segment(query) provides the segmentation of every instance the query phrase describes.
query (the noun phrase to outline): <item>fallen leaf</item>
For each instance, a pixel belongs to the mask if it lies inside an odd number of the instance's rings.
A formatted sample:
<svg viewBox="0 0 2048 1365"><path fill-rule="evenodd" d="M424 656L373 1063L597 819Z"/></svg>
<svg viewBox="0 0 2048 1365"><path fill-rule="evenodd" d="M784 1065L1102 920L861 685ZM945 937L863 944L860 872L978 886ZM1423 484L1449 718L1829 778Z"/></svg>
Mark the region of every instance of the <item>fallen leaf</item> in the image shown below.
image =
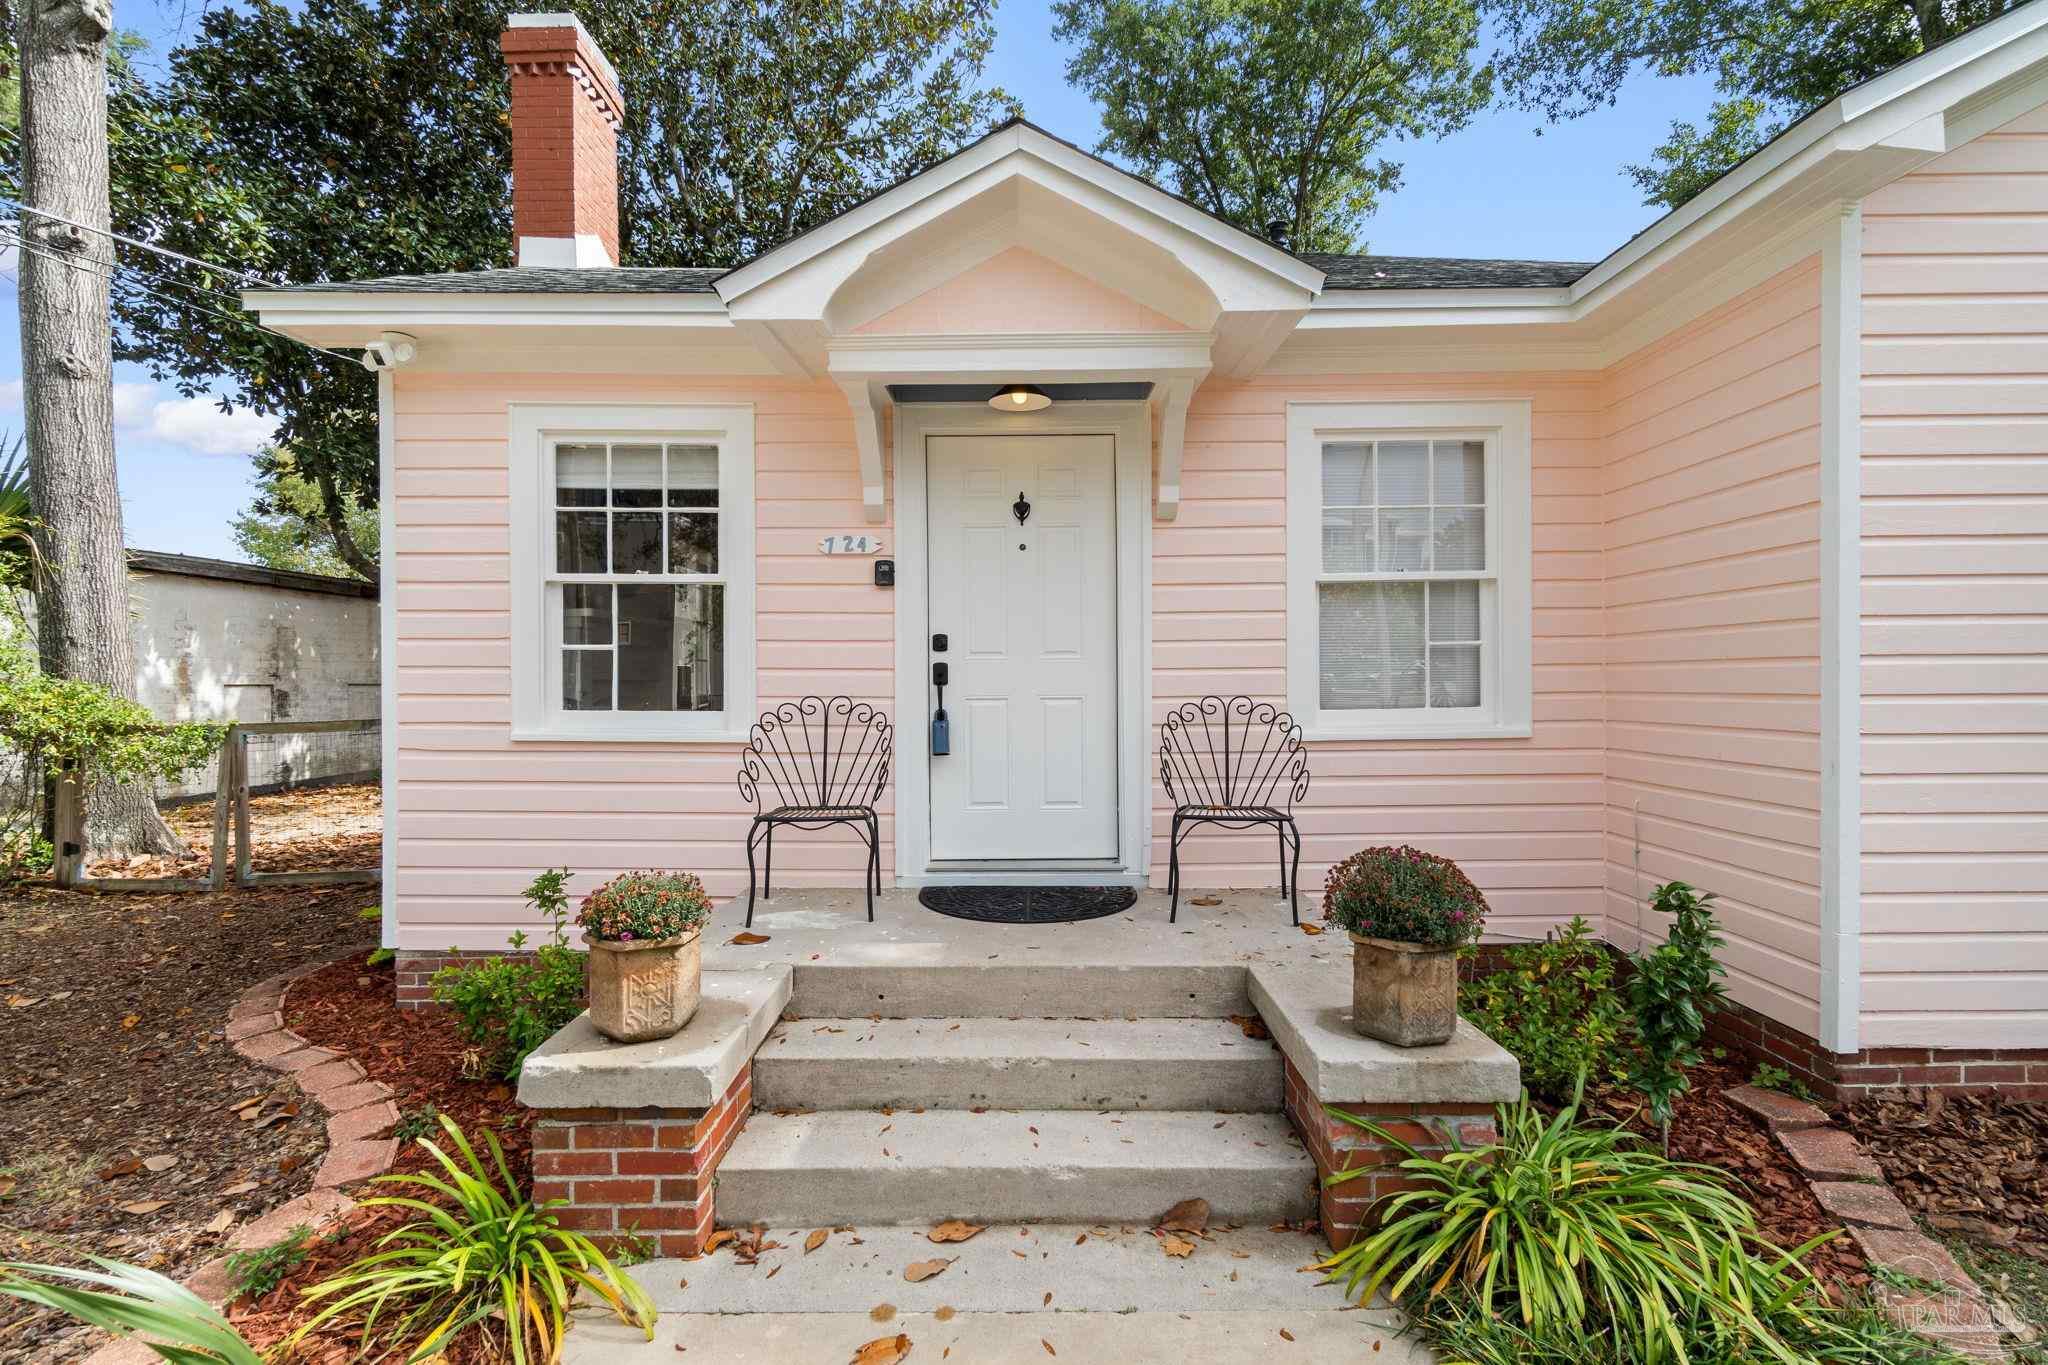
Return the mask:
<svg viewBox="0 0 2048 1365"><path fill-rule="evenodd" d="M733 1229L716 1229L706 1240L703 1250L707 1253L713 1252L723 1245L737 1240L737 1234Z"/></svg>
<svg viewBox="0 0 2048 1365"><path fill-rule="evenodd" d="M179 1158L173 1154L162 1154L147 1158L142 1162L143 1168L152 1173L159 1173L170 1169L178 1164Z"/></svg>
<svg viewBox="0 0 2048 1365"><path fill-rule="evenodd" d="M1088 1237L1088 1233L1084 1232L1077 1235L1074 1245L1081 1245L1087 1241Z"/></svg>
<svg viewBox="0 0 2048 1365"><path fill-rule="evenodd" d="M153 1200L120 1205L121 1211L135 1215L147 1215L158 1211L169 1206L172 1201L166 1200Z"/></svg>
<svg viewBox="0 0 2048 1365"><path fill-rule="evenodd" d="M829 1229L817 1229L810 1233L805 1242L804 1246L805 1254L813 1252L826 1242L829 1235Z"/></svg>
<svg viewBox="0 0 2048 1365"><path fill-rule="evenodd" d="M121 1021L121 1027L125 1030L131 1030L138 1026L141 1021L140 1016L136 1014L128 1014Z"/></svg>
<svg viewBox="0 0 2048 1365"><path fill-rule="evenodd" d="M956 1311L951 1305L942 1305L933 1314L934 1320L941 1323L949 1321L956 1315Z"/></svg>
<svg viewBox="0 0 2048 1365"><path fill-rule="evenodd" d="M143 1168L143 1163L136 1158L128 1157L112 1163L98 1172L98 1178L102 1181L109 1181L135 1173Z"/></svg>
<svg viewBox="0 0 2048 1365"><path fill-rule="evenodd" d="M934 1259L911 1263L904 1272L904 1280L915 1283L924 1281L941 1273L952 1264L952 1259Z"/></svg>
<svg viewBox="0 0 2048 1365"><path fill-rule="evenodd" d="M13 1192L17 1184L15 1177L9 1176L0 1176L0 1197L5 1197Z"/></svg>
<svg viewBox="0 0 2048 1365"><path fill-rule="evenodd" d="M1287 1329L1283 1328L1278 1330L1281 1338L1291 1342L1295 1340L1294 1336Z"/></svg>
<svg viewBox="0 0 2048 1365"><path fill-rule="evenodd" d="M1230 1021L1238 1026L1246 1038L1256 1040L1268 1039L1271 1035L1263 1023L1256 1015L1230 1015Z"/></svg>
<svg viewBox="0 0 2048 1365"><path fill-rule="evenodd" d="M911 1349L911 1341L907 1334L899 1334L893 1337L878 1338L861 1345L854 1355L852 1365L894 1365L904 1359Z"/></svg>
<svg viewBox="0 0 2048 1365"><path fill-rule="evenodd" d="M1222 898L1215 896L1200 896L1192 898L1191 903L1196 906L1207 907L1216 906L1222 904Z"/></svg>
<svg viewBox="0 0 2048 1365"><path fill-rule="evenodd" d="M1048 1291L1043 1295L1042 1306L1049 1306L1053 1298L1052 1292Z"/></svg>
<svg viewBox="0 0 2048 1365"><path fill-rule="evenodd" d="M1176 1203L1160 1220L1156 1227L1166 1231L1200 1234L1207 1229L1210 1213L1210 1207L1207 1201L1201 1198L1192 1198Z"/></svg>
<svg viewBox="0 0 2048 1365"><path fill-rule="evenodd" d="M782 1266L778 1264L772 1268L763 1279L772 1280L780 1271Z"/></svg>
<svg viewBox="0 0 2048 1365"><path fill-rule="evenodd" d="M1303 923L1299 927L1303 933L1310 936L1319 936L1325 932L1323 925L1309 923Z"/></svg>
<svg viewBox="0 0 2048 1365"><path fill-rule="evenodd" d="M872 1320L879 1323L890 1321L895 1317L897 1310L893 1304L883 1303L877 1305L871 1310L869 1315Z"/></svg>
<svg viewBox="0 0 2048 1365"><path fill-rule="evenodd" d="M33 1006L39 1002L39 997L31 997L15 994L8 997L6 1002L9 1007L19 1009Z"/></svg>
<svg viewBox="0 0 2048 1365"><path fill-rule="evenodd" d="M1055 1356L1058 1354L1048 1340L1041 1338L1041 1344L1046 1353L1050 1356Z"/></svg>
<svg viewBox="0 0 2048 1365"><path fill-rule="evenodd" d="M226 1197L236 1196L253 1192L260 1188L257 1182L245 1180L226 1187L219 1192L221 1196Z"/></svg>
<svg viewBox="0 0 2048 1365"><path fill-rule="evenodd" d="M224 1232L235 1224L236 1218L233 1212L227 1209L219 1210L211 1221L206 1225L205 1230L216 1234Z"/></svg>
<svg viewBox="0 0 2048 1365"><path fill-rule="evenodd" d="M741 932L728 941L730 945L745 946L756 945L770 941L770 936L748 932ZM907 1351L907 1338L905 1348Z"/></svg>
<svg viewBox="0 0 2048 1365"><path fill-rule="evenodd" d="M1168 1236L1161 1238L1162 1248L1168 1256L1178 1258L1188 1258L1195 1249L1194 1243L1176 1237Z"/></svg>
<svg viewBox="0 0 2048 1365"><path fill-rule="evenodd" d="M971 1238L985 1229L982 1225L974 1225L961 1220L948 1220L933 1227L928 1233L928 1239L934 1243L945 1243L962 1242Z"/></svg>

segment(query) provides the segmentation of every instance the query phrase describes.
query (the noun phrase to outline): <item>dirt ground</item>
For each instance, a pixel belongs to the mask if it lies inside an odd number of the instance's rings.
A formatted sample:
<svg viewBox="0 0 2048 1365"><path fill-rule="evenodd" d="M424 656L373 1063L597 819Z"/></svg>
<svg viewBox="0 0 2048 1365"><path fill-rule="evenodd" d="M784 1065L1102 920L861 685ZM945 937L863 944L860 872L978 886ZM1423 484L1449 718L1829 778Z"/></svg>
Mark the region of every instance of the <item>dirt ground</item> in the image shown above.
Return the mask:
<svg viewBox="0 0 2048 1365"><path fill-rule="evenodd" d="M298 789L251 797L252 865L259 871L324 870L342 868L376 869L381 845L381 794L375 782ZM100 877L201 877L210 869L215 807L211 800L178 805L165 812L167 821L189 848L185 858L136 857L125 861L95 860L89 874Z"/></svg>
<svg viewBox="0 0 2048 1365"><path fill-rule="evenodd" d="M323 1113L299 1100L288 1078L238 1057L222 1039L229 1009L247 986L277 973L376 939L358 912L378 901L375 886L258 888L207 894L70 892L26 884L0 890L0 1259L72 1261L82 1252L119 1257L178 1277L210 1258L233 1227L308 1189L325 1144ZM338 849L376 865L376 822L361 834L361 797L348 788L264 799L279 827L296 829L300 853ZM65 1362L86 1354L96 1338L59 1317L0 1299L0 1362ZM274 1097L244 1122L232 1109L253 1094Z"/></svg>

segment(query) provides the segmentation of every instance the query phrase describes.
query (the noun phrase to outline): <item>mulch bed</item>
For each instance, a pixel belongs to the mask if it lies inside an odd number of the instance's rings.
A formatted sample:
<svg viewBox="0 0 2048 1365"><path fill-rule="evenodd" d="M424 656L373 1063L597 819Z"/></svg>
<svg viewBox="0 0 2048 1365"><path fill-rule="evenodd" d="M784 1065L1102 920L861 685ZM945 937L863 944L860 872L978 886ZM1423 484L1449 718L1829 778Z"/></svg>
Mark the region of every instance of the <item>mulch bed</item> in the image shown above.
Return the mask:
<svg viewBox="0 0 2048 1365"><path fill-rule="evenodd" d="M379 868L381 848L381 790L376 782L295 789L251 797L250 810L252 867L260 872ZM215 807L211 800L183 804L164 811L166 822L188 846L184 857L137 856L125 860L93 859L88 873L96 877L204 877L210 869Z"/></svg>
<svg viewBox="0 0 2048 1365"><path fill-rule="evenodd" d="M0 889L0 1257L76 1263L82 1252L118 1257L179 1277L215 1255L232 1228L307 1190L325 1147L324 1113L303 1105L290 1078L238 1056L222 1037L229 1009L248 985L363 940L370 932L357 913L377 898L375 887L285 887L203 893L92 893L25 885ZM0 1301L0 1361L64 1362L80 1358L98 1344L97 1334L8 1298ZM245 1123L231 1106L260 1094L275 1097Z"/></svg>
<svg viewBox="0 0 2048 1365"><path fill-rule="evenodd" d="M1862 1102L1844 1109L1840 1121L1879 1163L1898 1196L1937 1233L1955 1235L2048 1264L2048 1104L1928 1091Z"/></svg>
<svg viewBox="0 0 2048 1365"><path fill-rule="evenodd" d="M1791 1249L1822 1233L1842 1228L1840 1222L1820 1208L1795 1165L1761 1124L1726 1100L1724 1092L1747 1083L1748 1077L1736 1066L1709 1062L1690 1069L1692 1088L1674 1102L1671 1157L1715 1167L1739 1179L1764 1234L1777 1245ZM1863 1255L1846 1236L1840 1236L1806 1254L1805 1265L1834 1292L1869 1288L1870 1275ZM1633 1094L1608 1094L1588 1106L1656 1140L1658 1135Z"/></svg>
<svg viewBox="0 0 2048 1365"><path fill-rule="evenodd" d="M487 1131L498 1139L517 1190L523 1193L530 1182L532 1112L517 1105L511 1084L479 1070L481 1058L456 1033L449 1014L397 1009L392 965L366 966L360 957L349 957L297 980L286 994L285 1025L312 1044L347 1053L374 1079L390 1087L403 1120L425 1121L429 1107L459 1124L488 1164L483 1135ZM335 1274L376 1249L378 1240L411 1217L405 1210L358 1208L309 1246L307 1259L262 1301L233 1305L229 1317L250 1342L261 1349L283 1339L311 1314L297 1306L300 1290ZM315 1365L336 1365L353 1357L361 1344L353 1329L338 1326L302 1341L293 1360ZM445 1354L451 1365L498 1360L501 1356L470 1332ZM403 1144L395 1169L399 1172L437 1169L431 1155L413 1141ZM436 1122L429 1136L452 1153ZM357 1198L376 1195L377 1186L356 1189ZM418 1192L391 1188L388 1193L409 1194Z"/></svg>

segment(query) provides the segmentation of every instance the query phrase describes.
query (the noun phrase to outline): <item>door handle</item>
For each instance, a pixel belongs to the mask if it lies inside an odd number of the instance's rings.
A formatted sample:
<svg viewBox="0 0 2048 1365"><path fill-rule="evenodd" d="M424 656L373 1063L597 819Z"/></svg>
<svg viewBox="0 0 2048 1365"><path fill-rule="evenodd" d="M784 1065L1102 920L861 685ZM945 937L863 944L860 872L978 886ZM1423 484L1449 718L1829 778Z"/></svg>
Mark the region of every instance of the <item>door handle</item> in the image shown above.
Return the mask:
<svg viewBox="0 0 2048 1365"><path fill-rule="evenodd" d="M943 691L949 680L949 668L947 663L940 661L932 665L932 680L937 692L937 704L931 722L931 756L944 756L950 753L950 734L949 719L943 704Z"/></svg>

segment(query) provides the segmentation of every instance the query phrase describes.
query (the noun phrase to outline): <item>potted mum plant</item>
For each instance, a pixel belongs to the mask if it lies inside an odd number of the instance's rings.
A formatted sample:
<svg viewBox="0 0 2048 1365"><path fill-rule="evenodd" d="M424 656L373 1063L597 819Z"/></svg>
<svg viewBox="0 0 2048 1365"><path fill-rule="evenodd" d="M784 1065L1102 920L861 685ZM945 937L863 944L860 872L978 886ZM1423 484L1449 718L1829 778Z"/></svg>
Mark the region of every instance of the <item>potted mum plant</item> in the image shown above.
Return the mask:
<svg viewBox="0 0 2048 1365"><path fill-rule="evenodd" d="M1457 1021L1457 950L1479 936L1487 909L1482 894L1452 861L1408 846L1364 849L1332 867L1325 884L1324 915L1350 933L1354 946L1354 1026L1361 1034L1403 1047L1440 1044L1452 1037Z"/></svg>
<svg viewBox="0 0 2048 1365"><path fill-rule="evenodd" d="M576 915L589 951L588 1006L593 1025L606 1036L618 1042L642 1042L668 1037L682 1029L698 1009L701 987L701 933L712 907L702 882L690 873L634 871L620 874L587 894Z"/></svg>

